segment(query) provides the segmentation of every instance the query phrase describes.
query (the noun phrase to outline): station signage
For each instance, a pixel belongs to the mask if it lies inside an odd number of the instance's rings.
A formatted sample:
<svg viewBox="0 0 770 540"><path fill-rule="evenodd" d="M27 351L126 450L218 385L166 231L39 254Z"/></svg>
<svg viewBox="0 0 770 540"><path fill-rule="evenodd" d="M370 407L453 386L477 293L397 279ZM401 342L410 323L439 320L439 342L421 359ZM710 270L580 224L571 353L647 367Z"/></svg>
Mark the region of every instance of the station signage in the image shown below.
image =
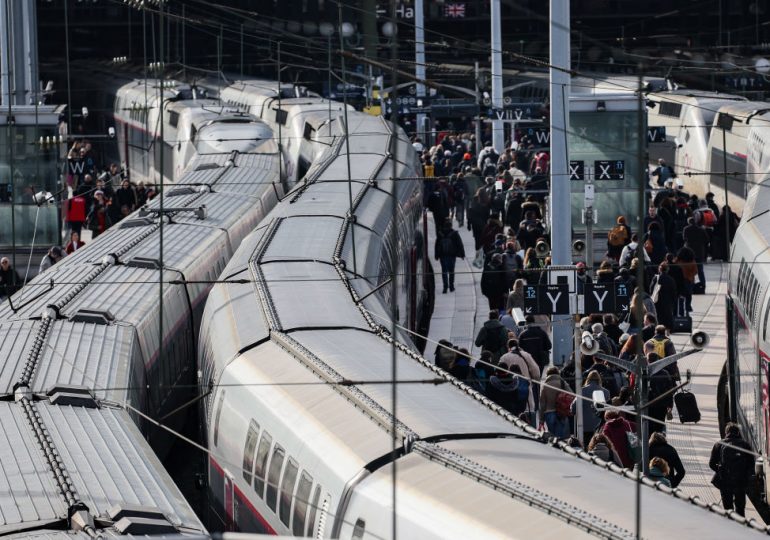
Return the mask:
<svg viewBox="0 0 770 540"><path fill-rule="evenodd" d="M527 315L566 315L570 314L570 293L568 284L559 284L557 285L525 285L524 290L524 296L525 302L524 313Z"/></svg>

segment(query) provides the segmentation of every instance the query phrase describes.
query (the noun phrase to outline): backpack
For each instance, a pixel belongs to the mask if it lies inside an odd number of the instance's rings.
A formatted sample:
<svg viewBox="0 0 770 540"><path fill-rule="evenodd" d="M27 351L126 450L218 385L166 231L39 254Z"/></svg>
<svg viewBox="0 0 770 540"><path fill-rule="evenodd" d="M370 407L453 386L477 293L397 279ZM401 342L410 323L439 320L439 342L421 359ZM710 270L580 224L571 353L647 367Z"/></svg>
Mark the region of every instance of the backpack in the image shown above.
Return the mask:
<svg viewBox="0 0 770 540"><path fill-rule="evenodd" d="M699 213L701 217L701 224L705 227L711 227L713 228L716 224L717 220L714 212L710 209L700 209Z"/></svg>
<svg viewBox="0 0 770 540"><path fill-rule="evenodd" d="M453 197L455 204L459 204L464 202L466 193L464 184L461 184L460 182L456 182L452 187L453 191Z"/></svg>
<svg viewBox="0 0 770 540"><path fill-rule="evenodd" d="M528 403L529 395L529 388L530 382L522 376L515 376L514 378L516 383L515 388L515 401L520 404L523 403Z"/></svg>
<svg viewBox="0 0 770 540"><path fill-rule="evenodd" d="M628 234L626 228L620 225L617 225L609 232L608 239L611 246L615 247L619 247L623 246L628 238Z"/></svg>
<svg viewBox="0 0 770 540"><path fill-rule="evenodd" d="M751 474L752 470L747 470L745 456L745 452L738 449L732 446L722 445L720 456L720 461L719 474L722 485L730 486L742 484Z"/></svg>
<svg viewBox="0 0 770 540"><path fill-rule="evenodd" d="M667 343L670 341L667 337L662 340L658 340L653 337L651 340L654 346L654 351L661 359L666 357L665 351Z"/></svg>
<svg viewBox="0 0 770 540"><path fill-rule="evenodd" d="M509 281L516 278L523 267L523 262L520 256L516 253L503 252L503 266L506 273L506 277Z"/></svg>
<svg viewBox="0 0 770 540"><path fill-rule="evenodd" d="M556 413L559 418L568 418L572 416L571 405L573 401L572 395L564 391L560 391L556 397Z"/></svg>

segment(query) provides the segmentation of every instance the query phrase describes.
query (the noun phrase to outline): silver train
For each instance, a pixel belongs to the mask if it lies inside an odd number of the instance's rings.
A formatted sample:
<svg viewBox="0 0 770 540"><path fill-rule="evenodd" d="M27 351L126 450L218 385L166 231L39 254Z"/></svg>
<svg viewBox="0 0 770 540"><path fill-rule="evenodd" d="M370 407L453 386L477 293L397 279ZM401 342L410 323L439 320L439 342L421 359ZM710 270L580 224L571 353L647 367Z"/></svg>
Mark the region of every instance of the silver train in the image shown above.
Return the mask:
<svg viewBox="0 0 770 540"><path fill-rule="evenodd" d="M721 430L727 421L738 421L754 450L761 458L757 460L757 469L761 471L761 485L756 485L750 493L752 503L765 516L770 515L768 504L770 441L770 402L768 397L770 376L770 255L770 180L766 180L751 190L748 196L741 223L737 230L731 249L726 303L727 335L727 357L718 386L718 409Z"/></svg>
<svg viewBox="0 0 770 540"><path fill-rule="evenodd" d="M190 118L189 127L197 132L176 185L163 192L164 207L175 209L160 216L159 197L37 277L0 307L0 386L6 398L0 405L2 489L0 495L0 532L26 534L30 530L60 530L92 535L197 532L205 530L155 455L165 456L173 439L144 418L160 419L197 394L195 370L199 325L207 293L244 238L274 206L284 191L279 178L278 150L271 129L255 117L178 99L178 93L164 89L164 117ZM186 416L186 410L162 422L178 430ZM119 91L115 114L124 110ZM147 82L151 92L160 93L153 80ZM160 304L161 259L164 285ZM138 80L127 87L146 86Z"/></svg>
<svg viewBox="0 0 770 540"><path fill-rule="evenodd" d="M327 538L393 537L393 522L401 538L484 538L575 537L635 538L633 474L561 444L548 444L542 435L425 360L410 341L410 285L415 282L413 256L425 245L419 229L420 192L415 155L403 132L379 118L349 112L349 140L345 141L342 120L309 115L299 130L283 134L324 146L300 183L243 242L210 295L204 312L199 349L201 384L213 389L204 405L209 449L209 488L214 529ZM722 512L659 485L643 488L643 537L709 538L751 533L756 524L744 527L724 517ZM390 333L389 315L392 304L398 305L398 330ZM389 278L394 271L399 277L396 297L391 296ZM353 181L346 180L346 158L350 157ZM391 394L394 381L397 389L396 403Z"/></svg>

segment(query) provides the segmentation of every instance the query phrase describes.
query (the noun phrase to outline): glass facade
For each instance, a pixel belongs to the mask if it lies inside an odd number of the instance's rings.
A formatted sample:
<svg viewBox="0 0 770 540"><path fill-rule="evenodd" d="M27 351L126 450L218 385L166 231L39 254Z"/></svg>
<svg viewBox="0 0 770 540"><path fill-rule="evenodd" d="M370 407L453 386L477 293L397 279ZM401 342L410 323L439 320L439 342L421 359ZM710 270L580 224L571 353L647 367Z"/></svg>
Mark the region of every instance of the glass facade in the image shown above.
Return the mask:
<svg viewBox="0 0 770 540"><path fill-rule="evenodd" d="M570 125L568 139L569 157L574 170L577 162L581 162L584 178L589 178L588 174L593 174L595 189L594 209L597 219L596 230L609 230L614 226L617 216L624 215L632 225L636 222L638 200L637 149L639 134L644 132L645 126L638 126L638 111L571 111L570 116ZM571 201L573 230L584 231L586 226L581 222L584 206L584 180L580 180L571 175Z"/></svg>
<svg viewBox="0 0 770 540"><path fill-rule="evenodd" d="M59 243L60 223L58 205L39 207L34 203L33 196L40 191L48 191L54 194L59 191L60 179L58 164L59 145L51 144L40 144L40 137L53 137L58 134L55 126L14 125L0 127L0 249L7 251L13 245L13 235L17 246L31 246L34 237L35 246L46 247Z"/></svg>

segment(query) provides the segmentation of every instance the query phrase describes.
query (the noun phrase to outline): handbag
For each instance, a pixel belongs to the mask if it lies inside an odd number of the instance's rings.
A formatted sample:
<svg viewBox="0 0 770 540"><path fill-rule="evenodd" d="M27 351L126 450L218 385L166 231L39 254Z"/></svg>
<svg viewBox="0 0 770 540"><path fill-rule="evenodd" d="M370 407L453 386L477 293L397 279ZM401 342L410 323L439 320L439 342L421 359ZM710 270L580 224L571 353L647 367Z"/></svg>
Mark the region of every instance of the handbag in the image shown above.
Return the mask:
<svg viewBox="0 0 770 540"><path fill-rule="evenodd" d="M639 438L634 432L628 431L630 432L626 432L626 436L628 444L628 449L629 457L633 460L631 461L637 462L641 459L642 451L641 443Z"/></svg>
<svg viewBox="0 0 770 540"><path fill-rule="evenodd" d="M661 286L659 282L659 280L656 276L655 280L655 284L652 291L651 298L653 302L654 303L658 303L660 296Z"/></svg>
<svg viewBox="0 0 770 540"><path fill-rule="evenodd" d="M630 328L630 311L626 313L622 321L618 323L618 327L623 333L627 333L629 328Z"/></svg>

